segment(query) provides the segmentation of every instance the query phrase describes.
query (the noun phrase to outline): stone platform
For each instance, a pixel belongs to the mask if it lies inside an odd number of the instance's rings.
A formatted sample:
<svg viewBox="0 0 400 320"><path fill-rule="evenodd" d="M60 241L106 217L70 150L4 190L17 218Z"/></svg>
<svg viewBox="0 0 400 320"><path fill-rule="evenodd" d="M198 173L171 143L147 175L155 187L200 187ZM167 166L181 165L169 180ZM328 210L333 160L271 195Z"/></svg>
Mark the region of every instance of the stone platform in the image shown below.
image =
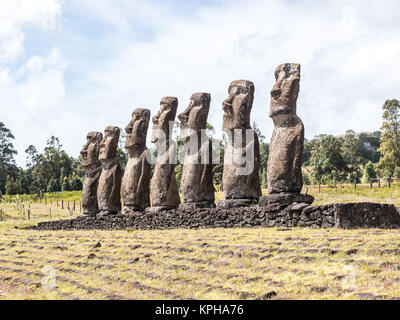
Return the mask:
<svg viewBox="0 0 400 320"><path fill-rule="evenodd" d="M63 220L43 222L29 229L46 230L89 230L93 229L108 230L123 230L127 228L140 229L209 228L259 227L296 227L329 228L344 228L348 229L361 228L400 228L400 215L398 211L393 205L372 203L355 203L333 204L318 206L305 203L297 203L288 205L276 205L241 207L228 209L212 208L203 208L191 210L182 210L178 209L158 212L134 212L124 215L120 213L114 216L96 217L81 216L72 220Z"/></svg>

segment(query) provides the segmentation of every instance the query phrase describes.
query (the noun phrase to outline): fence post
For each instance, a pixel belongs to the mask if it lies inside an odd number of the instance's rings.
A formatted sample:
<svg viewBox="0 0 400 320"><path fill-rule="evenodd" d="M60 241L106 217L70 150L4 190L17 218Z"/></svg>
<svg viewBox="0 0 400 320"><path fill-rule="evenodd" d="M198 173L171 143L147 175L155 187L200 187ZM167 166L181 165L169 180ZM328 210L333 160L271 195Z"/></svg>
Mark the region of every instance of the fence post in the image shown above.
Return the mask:
<svg viewBox="0 0 400 320"><path fill-rule="evenodd" d="M3 212L1 207L0 209L0 221L4 220L3 219Z"/></svg>
<svg viewBox="0 0 400 320"><path fill-rule="evenodd" d="M307 196L308 192L308 187L306 187L305 195L306 194Z"/></svg>
<svg viewBox="0 0 400 320"><path fill-rule="evenodd" d="M61 205L62 211L64 209L64 205L63 200L62 198Z"/></svg>
<svg viewBox="0 0 400 320"><path fill-rule="evenodd" d="M73 202L73 211L77 210L76 209L75 199Z"/></svg>
<svg viewBox="0 0 400 320"><path fill-rule="evenodd" d="M378 179L378 188L381 188L380 179Z"/></svg>
<svg viewBox="0 0 400 320"><path fill-rule="evenodd" d="M372 179L370 179L370 189L372 189L373 185Z"/></svg>
<svg viewBox="0 0 400 320"><path fill-rule="evenodd" d="M321 191L321 186L320 183L318 189L319 187L319 194Z"/></svg>
<svg viewBox="0 0 400 320"><path fill-rule="evenodd" d="M357 183L354 184L354 188L356 191L357 187Z"/></svg>
<svg viewBox="0 0 400 320"><path fill-rule="evenodd" d="M388 181L388 187L391 188L391 179L389 176Z"/></svg>
<svg viewBox="0 0 400 320"><path fill-rule="evenodd" d="M28 210L28 220L30 220L31 212L30 207Z"/></svg>

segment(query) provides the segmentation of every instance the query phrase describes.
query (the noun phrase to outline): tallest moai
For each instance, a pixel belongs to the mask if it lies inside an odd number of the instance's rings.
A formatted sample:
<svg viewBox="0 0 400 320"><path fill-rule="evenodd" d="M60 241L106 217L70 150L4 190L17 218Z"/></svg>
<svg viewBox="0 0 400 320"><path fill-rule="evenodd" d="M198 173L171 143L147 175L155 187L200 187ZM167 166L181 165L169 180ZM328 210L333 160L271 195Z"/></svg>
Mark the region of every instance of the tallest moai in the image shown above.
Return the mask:
<svg viewBox="0 0 400 320"><path fill-rule="evenodd" d="M275 76L276 82L271 91L270 116L274 123L274 129L270 143L267 173L268 181L268 190L269 196L264 198L268 199L268 202L290 202L294 201L309 202L313 202L312 196L300 195L303 185L301 168L302 158L304 147L304 127L303 123L296 113L297 101L299 92L300 78L300 64L286 63L278 66L275 71Z"/></svg>

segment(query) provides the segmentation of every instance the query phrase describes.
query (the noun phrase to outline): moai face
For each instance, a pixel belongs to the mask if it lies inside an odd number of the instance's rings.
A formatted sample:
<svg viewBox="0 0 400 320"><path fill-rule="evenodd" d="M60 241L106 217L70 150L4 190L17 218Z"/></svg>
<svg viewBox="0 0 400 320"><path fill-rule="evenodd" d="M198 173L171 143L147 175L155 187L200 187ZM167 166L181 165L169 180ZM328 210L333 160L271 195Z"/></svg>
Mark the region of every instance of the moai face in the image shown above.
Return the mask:
<svg viewBox="0 0 400 320"><path fill-rule="evenodd" d="M250 128L250 114L253 102L254 96L254 85L251 81L243 80L236 80L231 83L228 90L229 94L228 98L225 99L223 103L223 108L224 112L223 119L223 129L226 130L246 128Z"/></svg>
<svg viewBox="0 0 400 320"><path fill-rule="evenodd" d="M87 141L82 150L81 149L82 161L82 167L90 167L94 165L99 164L99 157L100 145L102 138L103 138L102 133L92 131L87 134Z"/></svg>
<svg viewBox="0 0 400 320"><path fill-rule="evenodd" d="M286 63L288 64L282 64L276 68L275 73L276 82L271 91L271 100L270 117L272 117L284 114L296 114L296 103L298 96L299 91L300 73L300 65L298 64Z"/></svg>
<svg viewBox="0 0 400 320"><path fill-rule="evenodd" d="M153 125L152 130L153 128L151 143L163 142L160 140L169 139L171 133L170 130L170 121L174 121L175 119L178 103L178 99L175 97L165 97L161 99L160 105L160 109L156 115L152 119ZM159 131L165 132L163 136L159 134Z"/></svg>
<svg viewBox="0 0 400 320"><path fill-rule="evenodd" d="M117 127L113 126L109 126L105 128L104 136L102 140L100 145L99 160L103 161L105 160L112 159L116 157L119 138L120 134L120 129Z"/></svg>
<svg viewBox="0 0 400 320"><path fill-rule="evenodd" d="M211 98L209 93L194 93L191 97L189 105L184 112L179 115L178 114L178 118L181 122L181 130L190 129L197 131L199 131L206 128L207 119L209 111L210 104Z"/></svg>
<svg viewBox="0 0 400 320"><path fill-rule="evenodd" d="M145 145L146 141L147 132L149 124L150 116L150 110L141 108L138 108L133 111L132 115L132 119L126 127L125 130L127 134L126 138L125 147L129 150L137 146L141 145Z"/></svg>

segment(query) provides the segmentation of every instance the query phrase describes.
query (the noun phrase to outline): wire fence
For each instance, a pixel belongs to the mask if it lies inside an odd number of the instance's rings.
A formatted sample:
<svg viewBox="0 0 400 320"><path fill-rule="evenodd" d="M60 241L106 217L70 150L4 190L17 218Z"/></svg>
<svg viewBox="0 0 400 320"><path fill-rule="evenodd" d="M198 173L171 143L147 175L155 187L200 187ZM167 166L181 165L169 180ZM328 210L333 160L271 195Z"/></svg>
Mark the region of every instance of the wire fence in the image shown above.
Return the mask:
<svg viewBox="0 0 400 320"><path fill-rule="evenodd" d="M304 186L305 192L306 194L310 191L316 190L320 192L324 189L328 189L332 190L333 189L337 190L342 189L354 188L354 190L361 189L386 188L390 188L396 185L400 185L400 178L388 178L382 179L379 178L375 179L371 179L369 183L340 184L330 185L310 185Z"/></svg>

